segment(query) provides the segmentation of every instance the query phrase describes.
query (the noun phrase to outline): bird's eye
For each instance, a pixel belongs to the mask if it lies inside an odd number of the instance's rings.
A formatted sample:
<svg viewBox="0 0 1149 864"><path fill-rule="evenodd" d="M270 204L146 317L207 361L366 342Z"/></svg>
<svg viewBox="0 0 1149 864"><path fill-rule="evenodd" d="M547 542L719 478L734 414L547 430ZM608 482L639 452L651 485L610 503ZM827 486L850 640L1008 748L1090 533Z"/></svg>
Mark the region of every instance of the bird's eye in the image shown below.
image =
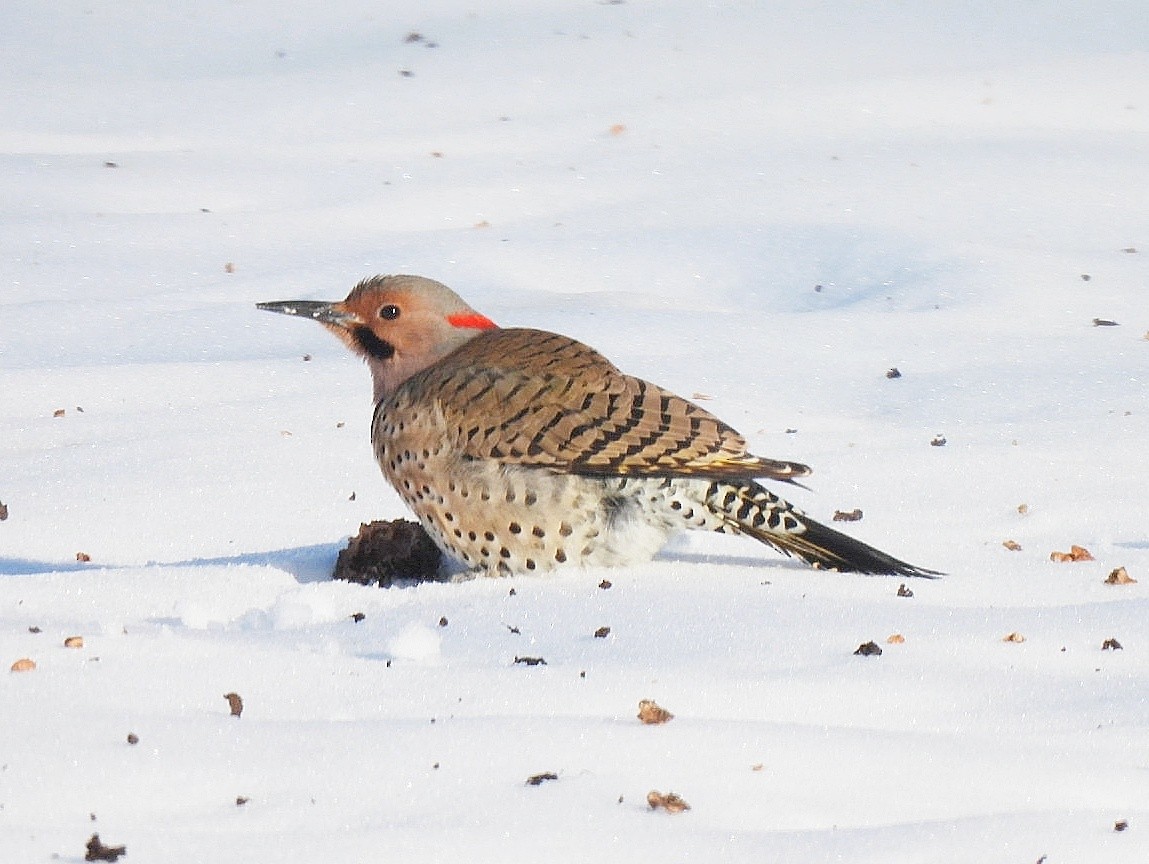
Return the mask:
<svg viewBox="0 0 1149 864"><path fill-rule="evenodd" d="M381 319L392 321L398 318L400 314L400 308L396 305L392 304L388 304L380 307L378 314Z"/></svg>

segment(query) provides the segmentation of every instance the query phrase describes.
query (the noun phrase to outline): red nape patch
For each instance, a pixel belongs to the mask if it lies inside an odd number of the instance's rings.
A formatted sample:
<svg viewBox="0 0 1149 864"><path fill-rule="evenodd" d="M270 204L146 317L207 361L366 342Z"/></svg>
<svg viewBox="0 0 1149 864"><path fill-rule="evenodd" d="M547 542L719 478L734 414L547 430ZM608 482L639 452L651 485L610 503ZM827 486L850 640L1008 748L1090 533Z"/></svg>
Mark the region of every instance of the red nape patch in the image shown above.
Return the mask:
<svg viewBox="0 0 1149 864"><path fill-rule="evenodd" d="M497 325L489 319L482 315L477 313L460 313L447 316L447 321L453 326L458 328L479 329L496 329Z"/></svg>

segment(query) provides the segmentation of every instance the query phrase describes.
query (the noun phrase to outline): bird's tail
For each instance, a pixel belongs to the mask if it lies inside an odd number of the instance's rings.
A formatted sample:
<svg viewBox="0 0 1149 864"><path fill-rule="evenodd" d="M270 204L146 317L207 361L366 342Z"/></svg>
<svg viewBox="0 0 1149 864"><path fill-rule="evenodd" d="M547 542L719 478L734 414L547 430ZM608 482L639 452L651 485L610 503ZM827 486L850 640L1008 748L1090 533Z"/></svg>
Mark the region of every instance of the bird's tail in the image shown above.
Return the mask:
<svg viewBox="0 0 1149 864"><path fill-rule="evenodd" d="M931 578L941 573L912 565L813 520L754 481L728 482L716 481L711 483L707 495L708 507L725 521L722 530L748 535L788 555L796 556L817 568L849 572Z"/></svg>

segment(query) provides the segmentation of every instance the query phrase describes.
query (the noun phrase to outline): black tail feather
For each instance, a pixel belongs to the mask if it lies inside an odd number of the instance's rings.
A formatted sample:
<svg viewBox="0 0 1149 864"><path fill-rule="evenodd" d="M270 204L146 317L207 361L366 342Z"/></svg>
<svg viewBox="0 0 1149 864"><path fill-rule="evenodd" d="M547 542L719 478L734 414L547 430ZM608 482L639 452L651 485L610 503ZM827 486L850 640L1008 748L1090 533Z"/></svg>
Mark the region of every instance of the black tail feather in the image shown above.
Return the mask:
<svg viewBox="0 0 1149 864"><path fill-rule="evenodd" d="M788 555L795 555L815 567L822 569L878 575L897 575L910 577L935 578L945 574L905 562L803 515L797 518L805 530L791 533L772 532L740 524L739 530Z"/></svg>
<svg viewBox="0 0 1149 864"><path fill-rule="evenodd" d="M818 568L847 572L929 578L945 575L940 572L912 565L809 518L755 481L748 481L738 484L713 482L707 493L708 505L726 521L725 530L746 534L786 554L795 556Z"/></svg>

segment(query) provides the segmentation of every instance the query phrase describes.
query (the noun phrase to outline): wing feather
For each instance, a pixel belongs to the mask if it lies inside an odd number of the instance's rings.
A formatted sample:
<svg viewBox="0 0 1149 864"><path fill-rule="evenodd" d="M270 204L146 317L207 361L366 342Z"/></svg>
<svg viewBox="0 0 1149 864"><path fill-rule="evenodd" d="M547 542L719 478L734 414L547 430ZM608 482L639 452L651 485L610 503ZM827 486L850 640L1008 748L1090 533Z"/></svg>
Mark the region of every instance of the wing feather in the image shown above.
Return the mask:
<svg viewBox="0 0 1149 864"><path fill-rule="evenodd" d="M587 475L698 476L717 478L770 478L790 481L811 473L806 465L757 457L748 452L743 436L701 407L652 384L622 373L598 352L570 338L542 331L523 329L499 329L480 334L440 362L408 380L393 396L387 412L430 399L436 403L448 430L457 430L457 446L466 456Z"/></svg>

